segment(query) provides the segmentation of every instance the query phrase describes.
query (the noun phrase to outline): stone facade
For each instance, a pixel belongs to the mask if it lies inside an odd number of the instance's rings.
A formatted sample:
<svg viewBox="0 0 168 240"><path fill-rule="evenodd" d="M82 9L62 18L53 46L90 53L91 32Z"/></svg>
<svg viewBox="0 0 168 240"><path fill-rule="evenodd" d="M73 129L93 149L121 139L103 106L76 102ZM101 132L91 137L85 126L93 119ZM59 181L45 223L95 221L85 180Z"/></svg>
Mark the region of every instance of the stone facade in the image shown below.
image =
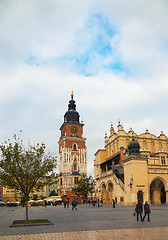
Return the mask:
<svg viewBox="0 0 168 240"><path fill-rule="evenodd" d="M132 205L136 203L138 198L142 199L142 201L148 201L153 204L168 203L168 139L163 132L157 137L146 129L145 133L138 135L130 128L130 130L127 134L124 130L119 121L117 134L112 125L110 129L110 136L105 135L105 149L99 149L95 154L94 166L95 188L95 194L96 198L103 199L104 202L108 203L112 203L112 199L116 200L118 204ZM127 150L128 145L132 140L132 135L140 146L140 154L136 155L135 153L129 154Z"/></svg>

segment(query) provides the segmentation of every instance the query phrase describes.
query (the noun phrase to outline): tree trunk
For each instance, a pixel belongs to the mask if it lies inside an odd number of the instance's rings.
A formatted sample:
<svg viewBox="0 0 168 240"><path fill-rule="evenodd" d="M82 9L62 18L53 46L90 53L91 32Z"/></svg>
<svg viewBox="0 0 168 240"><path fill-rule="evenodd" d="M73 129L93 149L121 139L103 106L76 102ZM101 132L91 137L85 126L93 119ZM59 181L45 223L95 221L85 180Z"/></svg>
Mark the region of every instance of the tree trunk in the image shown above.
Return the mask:
<svg viewBox="0 0 168 240"><path fill-rule="evenodd" d="M26 223L28 220L28 196L26 196Z"/></svg>

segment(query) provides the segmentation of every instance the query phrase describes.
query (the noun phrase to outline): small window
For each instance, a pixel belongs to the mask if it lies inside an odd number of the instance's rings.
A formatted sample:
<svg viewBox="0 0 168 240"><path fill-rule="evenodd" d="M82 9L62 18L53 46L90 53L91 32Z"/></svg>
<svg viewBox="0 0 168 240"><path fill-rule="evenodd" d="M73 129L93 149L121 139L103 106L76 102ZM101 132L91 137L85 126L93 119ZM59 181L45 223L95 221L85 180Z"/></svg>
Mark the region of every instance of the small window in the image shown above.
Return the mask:
<svg viewBox="0 0 168 240"><path fill-rule="evenodd" d="M124 198L122 197L120 197L120 202L124 202Z"/></svg>
<svg viewBox="0 0 168 240"><path fill-rule="evenodd" d="M60 178L60 185L62 185L62 178Z"/></svg>
<svg viewBox="0 0 168 240"><path fill-rule="evenodd" d="M115 198L115 202L117 203L117 198Z"/></svg>
<svg viewBox="0 0 168 240"><path fill-rule="evenodd" d="M164 165L165 165L165 157L161 157L161 164Z"/></svg>
<svg viewBox="0 0 168 240"><path fill-rule="evenodd" d="M73 168L74 171L77 171L77 165L78 164L74 163Z"/></svg>

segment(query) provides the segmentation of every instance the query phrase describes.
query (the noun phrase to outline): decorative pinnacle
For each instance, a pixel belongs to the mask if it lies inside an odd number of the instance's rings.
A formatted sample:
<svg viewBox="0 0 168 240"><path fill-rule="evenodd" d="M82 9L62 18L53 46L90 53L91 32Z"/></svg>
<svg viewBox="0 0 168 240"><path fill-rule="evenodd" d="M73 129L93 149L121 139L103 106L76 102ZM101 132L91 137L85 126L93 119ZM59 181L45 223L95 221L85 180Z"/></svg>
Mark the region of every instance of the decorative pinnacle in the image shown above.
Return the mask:
<svg viewBox="0 0 168 240"><path fill-rule="evenodd" d="M120 119L118 119L118 123L120 126Z"/></svg>
<svg viewBox="0 0 168 240"><path fill-rule="evenodd" d="M112 121L111 123L111 127L113 127Z"/></svg>
<svg viewBox="0 0 168 240"><path fill-rule="evenodd" d="M73 91L72 89L71 98L73 101L73 95L74 97Z"/></svg>

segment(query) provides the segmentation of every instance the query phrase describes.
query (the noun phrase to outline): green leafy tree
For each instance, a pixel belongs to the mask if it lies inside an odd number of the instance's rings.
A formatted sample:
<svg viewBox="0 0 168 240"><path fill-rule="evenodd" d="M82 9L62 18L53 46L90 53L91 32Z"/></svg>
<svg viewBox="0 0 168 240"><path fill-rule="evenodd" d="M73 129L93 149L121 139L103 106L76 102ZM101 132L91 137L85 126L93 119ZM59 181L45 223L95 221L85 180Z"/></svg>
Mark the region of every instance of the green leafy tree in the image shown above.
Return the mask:
<svg viewBox="0 0 168 240"><path fill-rule="evenodd" d="M45 144L39 144L38 142L36 146L29 145L26 149L23 145L23 141L18 138L14 134L14 144L10 140L6 141L0 145L1 154L0 167L0 185L6 187L8 186L16 191L20 191L22 196L26 201L26 221L28 221L28 206L29 194L34 190L38 191L40 189L46 184L50 184L55 176L53 170L56 166L56 157L45 153L45 148L46 150Z"/></svg>
<svg viewBox="0 0 168 240"><path fill-rule="evenodd" d="M55 190L52 190L49 195L49 197L54 196L58 196L58 193L55 192Z"/></svg>
<svg viewBox="0 0 168 240"><path fill-rule="evenodd" d="M35 202L38 198L38 195L37 194L33 194L33 198L32 198Z"/></svg>
<svg viewBox="0 0 168 240"><path fill-rule="evenodd" d="M62 195L64 196L61 196L62 201L63 200L67 198L67 195Z"/></svg>
<svg viewBox="0 0 168 240"><path fill-rule="evenodd" d="M77 185L74 189L73 187L73 192L76 194L74 195L81 196L86 199L87 199L87 196L88 194L93 192L94 188L94 181L92 176L90 175L88 178L84 173L81 177L81 178L77 183Z"/></svg>

